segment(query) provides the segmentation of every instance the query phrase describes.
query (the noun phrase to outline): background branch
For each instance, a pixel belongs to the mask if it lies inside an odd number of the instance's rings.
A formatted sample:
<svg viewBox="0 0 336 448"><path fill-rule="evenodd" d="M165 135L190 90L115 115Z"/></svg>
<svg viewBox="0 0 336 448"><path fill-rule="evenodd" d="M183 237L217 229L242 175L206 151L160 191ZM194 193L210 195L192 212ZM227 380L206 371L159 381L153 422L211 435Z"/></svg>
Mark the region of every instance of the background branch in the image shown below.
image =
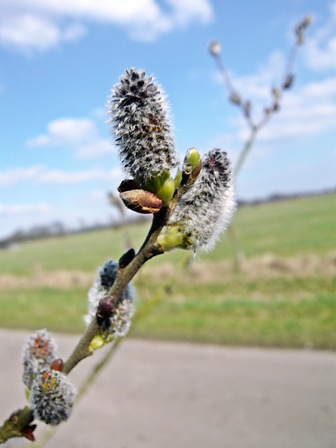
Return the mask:
<svg viewBox="0 0 336 448"><path fill-rule="evenodd" d="M281 101L286 90L292 87L294 80L293 68L298 48L304 43L306 30L312 21L311 16L305 16L294 28L295 39L288 53L286 65L280 82L278 86L271 89L271 100L269 105L264 107L262 118L256 122L252 116L252 102L243 98L235 87L223 62L221 55L221 47L219 41L212 41L210 44L210 54L214 57L217 68L229 93L229 101L240 109L245 119L250 131L237 160L233 171L236 178L243 166L247 157L251 150L261 129L266 125L276 112L280 111ZM245 257L244 253L239 244L237 233L234 228L234 221L229 225L228 234L234 253L234 264L236 269L240 270Z"/></svg>

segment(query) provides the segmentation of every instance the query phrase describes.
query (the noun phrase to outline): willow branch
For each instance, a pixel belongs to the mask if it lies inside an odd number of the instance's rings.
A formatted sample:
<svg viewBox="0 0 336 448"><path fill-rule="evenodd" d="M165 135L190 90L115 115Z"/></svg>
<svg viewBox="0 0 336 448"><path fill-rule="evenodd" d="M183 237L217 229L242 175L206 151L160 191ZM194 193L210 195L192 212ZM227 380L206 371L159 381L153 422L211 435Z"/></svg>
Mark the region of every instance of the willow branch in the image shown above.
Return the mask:
<svg viewBox="0 0 336 448"><path fill-rule="evenodd" d="M116 278L113 285L109 290L108 295L113 301L116 309L120 302L122 293L128 284L133 278L144 264L148 260L156 256L164 253L161 247L156 241L161 231L166 224L179 199L194 183L198 173L192 172L188 174L185 174L180 186L176 191L174 197L170 202L168 206L164 207L153 215L152 225L143 244L134 258L128 265L122 268L119 266ZM29 407L25 407L10 416L9 418L0 429L0 443L2 443L10 438L26 436L29 439L31 430L29 425L33 420L33 414ZM75 366L81 361L94 353L90 348L90 343L99 331L100 327L96 316L88 326L83 334L74 350L64 364L62 371L66 374L70 373ZM30 440L34 440L33 435Z"/></svg>
<svg viewBox="0 0 336 448"><path fill-rule="evenodd" d="M27 437L29 440L29 435L31 427L30 425L34 419L33 414L30 408L27 406L14 412L4 423L0 428L0 442L1 444L7 441L8 439L16 437Z"/></svg>
<svg viewBox="0 0 336 448"><path fill-rule="evenodd" d="M115 306L117 307L119 303L121 295L126 286L133 278L146 261L147 261L155 256L163 253L162 249L155 243L160 232L167 221L169 210L168 208L163 208L158 213L154 214L152 224L144 243L135 257L125 268L118 270L117 276L113 285L109 291L108 296L114 299ZM90 343L99 330L99 325L96 318L94 318L83 335L73 352L65 363L62 371L67 374L82 360L93 353L89 348Z"/></svg>

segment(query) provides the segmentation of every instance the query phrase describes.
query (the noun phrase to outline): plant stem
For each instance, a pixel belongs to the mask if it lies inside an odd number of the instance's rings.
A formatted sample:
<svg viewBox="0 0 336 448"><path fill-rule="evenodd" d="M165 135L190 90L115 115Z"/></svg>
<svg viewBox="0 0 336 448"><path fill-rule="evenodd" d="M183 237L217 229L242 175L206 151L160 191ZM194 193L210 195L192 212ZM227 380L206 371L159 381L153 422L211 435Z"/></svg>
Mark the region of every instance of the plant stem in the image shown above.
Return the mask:
<svg viewBox="0 0 336 448"><path fill-rule="evenodd" d="M0 444L4 443L9 439L15 437L22 437L23 435L24 429L28 427L30 423L34 420L33 414L30 408L27 406L18 410L11 415L4 423L0 428Z"/></svg>
<svg viewBox="0 0 336 448"><path fill-rule="evenodd" d="M152 225L142 246L133 260L124 268L118 270L117 276L113 285L109 291L108 296L114 299L115 305L117 307L119 303L122 292L146 261L157 255L163 253L161 247L155 243L161 230L167 221L170 211L168 208L163 208L157 213L153 215ZM82 360L93 353L89 348L90 343L99 330L99 326L95 317L89 325L74 350L65 363L62 371L67 374Z"/></svg>
<svg viewBox="0 0 336 448"><path fill-rule="evenodd" d="M241 169L243 165L248 154L252 148L253 145L260 127L254 126L251 130L250 136L249 137L245 143L238 160L234 168L234 175L237 176Z"/></svg>

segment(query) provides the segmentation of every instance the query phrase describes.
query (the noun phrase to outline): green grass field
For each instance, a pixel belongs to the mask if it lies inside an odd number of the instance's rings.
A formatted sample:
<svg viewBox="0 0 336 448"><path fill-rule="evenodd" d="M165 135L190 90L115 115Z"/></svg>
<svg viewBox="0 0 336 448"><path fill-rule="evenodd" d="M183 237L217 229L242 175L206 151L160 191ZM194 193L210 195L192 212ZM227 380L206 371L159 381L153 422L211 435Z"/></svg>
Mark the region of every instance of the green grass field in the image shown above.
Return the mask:
<svg viewBox="0 0 336 448"><path fill-rule="evenodd" d="M223 344L283 347L312 347L318 349L336 349L336 218L336 194L332 194L245 207L238 210L235 223L238 237L246 256L242 272L233 270L233 253L227 234L212 253L198 255L195 259L186 252L177 250L149 261L135 281L138 293L137 316L130 335L136 337ZM50 330L80 333L83 329L82 317L86 309L86 292L97 268L108 258L118 259L124 250L124 234L121 229L92 232L24 243L14 250L0 251L0 327L37 329L46 327ZM149 227L148 224L130 227L129 231L135 247L139 247Z"/></svg>

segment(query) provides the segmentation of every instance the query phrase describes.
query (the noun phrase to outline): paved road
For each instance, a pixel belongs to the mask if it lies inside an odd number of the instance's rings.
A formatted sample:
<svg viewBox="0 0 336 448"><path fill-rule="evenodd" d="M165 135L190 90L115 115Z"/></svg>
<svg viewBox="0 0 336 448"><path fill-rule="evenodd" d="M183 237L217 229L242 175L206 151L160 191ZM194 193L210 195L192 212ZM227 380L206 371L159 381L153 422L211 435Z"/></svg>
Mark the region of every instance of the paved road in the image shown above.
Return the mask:
<svg viewBox="0 0 336 448"><path fill-rule="evenodd" d="M153 342L128 339L122 344L111 363L98 378L94 386L75 409L70 421L62 425L51 440L45 445L49 448L93 448L97 447L118 448L336 448L336 354L327 352L270 350ZM0 397L0 420L4 420L10 411L24 404L23 391L20 381L21 372L20 359L21 347L28 334L24 332L12 332L0 330ZM83 362L71 375L73 382L78 386L90 365L97 361L99 355ZM65 357L77 341L76 337L58 335L57 339L61 354ZM7 448L28 446L17 439L2 445Z"/></svg>

